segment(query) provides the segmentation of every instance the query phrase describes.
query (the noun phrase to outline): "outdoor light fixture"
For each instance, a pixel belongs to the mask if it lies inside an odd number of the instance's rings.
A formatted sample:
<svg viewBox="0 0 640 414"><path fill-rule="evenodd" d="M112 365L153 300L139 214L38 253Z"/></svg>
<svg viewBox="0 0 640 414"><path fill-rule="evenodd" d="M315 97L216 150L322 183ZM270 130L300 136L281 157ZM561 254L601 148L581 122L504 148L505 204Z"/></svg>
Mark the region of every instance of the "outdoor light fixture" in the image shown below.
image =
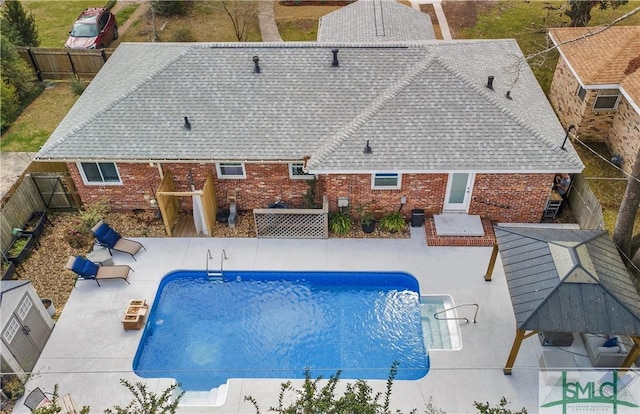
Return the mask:
<svg viewBox="0 0 640 414"><path fill-rule="evenodd" d="M575 125L574 124L570 124L566 131L566 135L562 144L561 149L566 150L565 147L566 142L569 136L570 131L573 129L575 129Z"/></svg>

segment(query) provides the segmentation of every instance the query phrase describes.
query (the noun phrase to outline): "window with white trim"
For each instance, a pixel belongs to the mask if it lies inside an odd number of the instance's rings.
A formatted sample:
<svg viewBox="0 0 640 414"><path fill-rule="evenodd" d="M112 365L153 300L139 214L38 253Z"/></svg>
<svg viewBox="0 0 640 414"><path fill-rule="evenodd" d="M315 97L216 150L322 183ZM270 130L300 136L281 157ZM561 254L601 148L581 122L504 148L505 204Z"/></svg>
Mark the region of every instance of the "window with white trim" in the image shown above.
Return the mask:
<svg viewBox="0 0 640 414"><path fill-rule="evenodd" d="M289 170L290 178L293 179L313 179L315 176L312 174L305 173L303 169L304 163L290 163L289 166Z"/></svg>
<svg viewBox="0 0 640 414"><path fill-rule="evenodd" d="M116 164L111 162L79 162L77 164L85 184L90 185L120 185L122 184Z"/></svg>
<svg viewBox="0 0 640 414"><path fill-rule="evenodd" d="M374 173L372 176L372 189L399 189L401 186L401 175L398 173Z"/></svg>
<svg viewBox="0 0 640 414"><path fill-rule="evenodd" d="M5 330L3 334L3 338L4 338L6 343L10 343L13 339L15 335L20 328L20 324L14 316L9 324Z"/></svg>
<svg viewBox="0 0 640 414"><path fill-rule="evenodd" d="M25 295L25 297L17 311L19 317L23 320L25 319L27 314L31 308L33 304L29 297Z"/></svg>
<svg viewBox="0 0 640 414"><path fill-rule="evenodd" d="M580 85L578 85L578 88L576 94L577 96L580 100L582 102L584 101L586 94L587 90Z"/></svg>
<svg viewBox="0 0 640 414"><path fill-rule="evenodd" d="M609 110L616 109L620 94L617 89L603 89L598 91L596 99L593 106L593 110Z"/></svg>
<svg viewBox="0 0 640 414"><path fill-rule="evenodd" d="M216 167L218 178L223 179L242 179L246 178L246 174L245 169L243 163L220 163L215 165Z"/></svg>

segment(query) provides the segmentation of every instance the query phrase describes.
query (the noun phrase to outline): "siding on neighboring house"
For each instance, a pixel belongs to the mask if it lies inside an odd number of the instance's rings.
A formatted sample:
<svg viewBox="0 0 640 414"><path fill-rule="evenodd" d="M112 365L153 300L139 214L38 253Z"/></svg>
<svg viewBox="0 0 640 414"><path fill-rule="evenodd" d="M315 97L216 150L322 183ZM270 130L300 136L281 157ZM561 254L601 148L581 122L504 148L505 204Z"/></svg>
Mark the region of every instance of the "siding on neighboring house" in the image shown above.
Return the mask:
<svg viewBox="0 0 640 414"><path fill-rule="evenodd" d="M622 155L624 160L624 170L630 173L636 157L640 150L640 114L630 104L626 98L622 96L617 108L617 112L609 135L609 140L612 153Z"/></svg>
<svg viewBox="0 0 640 414"><path fill-rule="evenodd" d="M552 83L549 98L561 122L565 128L572 124L576 126L576 131L584 139L601 142L607 142L607 136L612 126L616 110L593 111L593 107L597 94L597 90L587 90L583 101L576 95L580 84L561 57L558 62Z"/></svg>
<svg viewBox="0 0 640 414"><path fill-rule="evenodd" d="M357 216L356 207L369 203L369 207L379 217L400 207L401 196L408 199L402 210L407 219L414 208L424 209L427 215L442 213L447 184L448 173L434 174L402 174L400 189L380 190L371 188L372 174L323 174L318 177L317 194L318 202L323 194L328 194L330 210L336 210L338 197L348 197L352 215ZM477 173L475 180L469 212L500 222L539 222L553 181L553 174L487 174ZM216 179L216 197L219 208L228 208L227 195L236 195L239 210L249 211L256 208L264 208L278 200L292 207L306 207L304 196L308 189L307 180L290 179L288 164L265 164L245 163L246 179ZM107 197L113 210L150 209L148 199L153 196L160 183L157 167L144 163L120 163L116 164L124 185L85 185L74 162L69 168L79 193L85 203L92 203ZM163 171L171 171L177 191L190 191L188 173L192 176L196 189L201 189L209 170L216 176L215 164L179 163L181 164L162 164ZM192 208L190 197L179 197L180 208L187 212Z"/></svg>

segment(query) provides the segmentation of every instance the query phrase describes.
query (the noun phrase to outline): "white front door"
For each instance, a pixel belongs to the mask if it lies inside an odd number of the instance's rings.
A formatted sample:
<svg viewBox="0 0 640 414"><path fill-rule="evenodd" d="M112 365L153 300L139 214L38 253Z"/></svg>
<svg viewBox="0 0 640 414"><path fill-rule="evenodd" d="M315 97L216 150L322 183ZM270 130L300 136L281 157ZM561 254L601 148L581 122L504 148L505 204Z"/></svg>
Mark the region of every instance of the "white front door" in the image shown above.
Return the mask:
<svg viewBox="0 0 640 414"><path fill-rule="evenodd" d="M444 206L444 212L462 212L466 213L468 210L475 174L471 173L453 173L449 175L448 180Z"/></svg>

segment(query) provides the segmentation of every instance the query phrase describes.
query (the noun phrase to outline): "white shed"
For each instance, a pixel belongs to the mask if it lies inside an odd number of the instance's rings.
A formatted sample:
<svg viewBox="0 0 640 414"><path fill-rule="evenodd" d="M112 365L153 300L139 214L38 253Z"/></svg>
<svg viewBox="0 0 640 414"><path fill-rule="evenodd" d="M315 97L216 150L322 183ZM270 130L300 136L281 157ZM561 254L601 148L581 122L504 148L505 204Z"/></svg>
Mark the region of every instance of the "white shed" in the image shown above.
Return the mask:
<svg viewBox="0 0 640 414"><path fill-rule="evenodd" d="M55 324L45 308L30 281L22 280L0 281L0 356L2 373L12 372L16 373L31 372L37 361L51 333Z"/></svg>

